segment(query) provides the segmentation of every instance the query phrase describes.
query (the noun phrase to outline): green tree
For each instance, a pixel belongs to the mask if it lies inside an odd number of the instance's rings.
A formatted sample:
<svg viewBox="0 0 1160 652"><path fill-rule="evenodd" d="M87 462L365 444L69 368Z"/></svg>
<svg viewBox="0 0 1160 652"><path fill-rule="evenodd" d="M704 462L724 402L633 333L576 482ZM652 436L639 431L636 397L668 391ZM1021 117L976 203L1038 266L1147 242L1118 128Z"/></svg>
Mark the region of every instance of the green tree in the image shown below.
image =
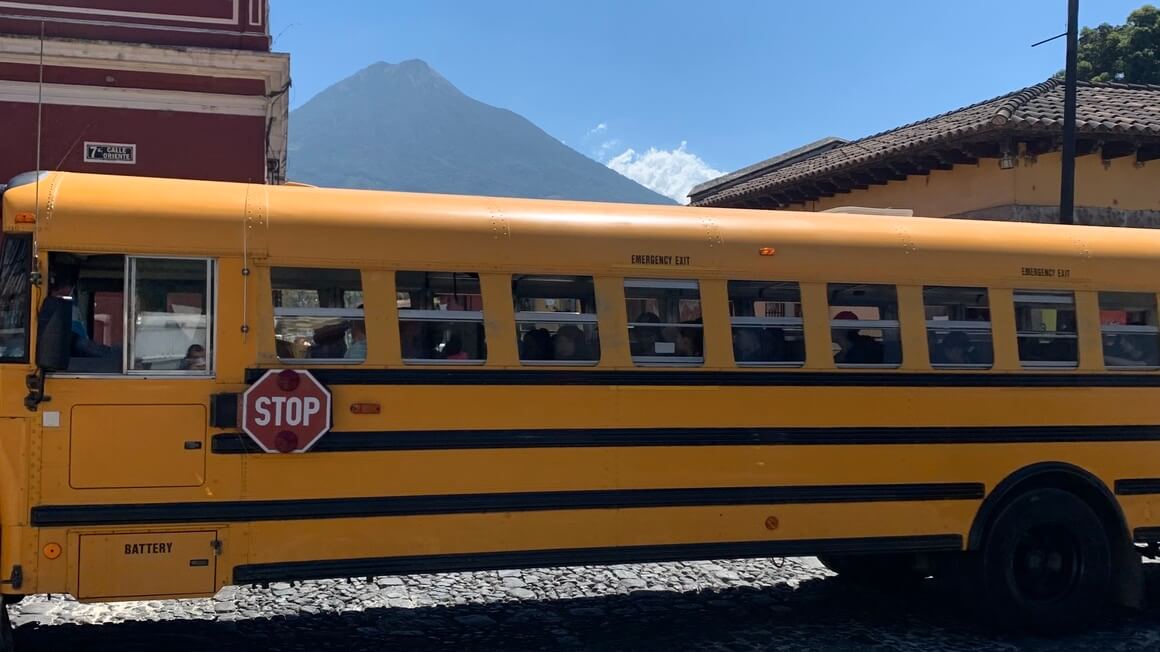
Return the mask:
<svg viewBox="0 0 1160 652"><path fill-rule="evenodd" d="M1143 84L1160 84L1160 10L1149 3L1130 13L1124 25L1102 24L1094 28L1083 28L1080 35L1077 56L1078 79L1102 82L1113 81Z"/></svg>

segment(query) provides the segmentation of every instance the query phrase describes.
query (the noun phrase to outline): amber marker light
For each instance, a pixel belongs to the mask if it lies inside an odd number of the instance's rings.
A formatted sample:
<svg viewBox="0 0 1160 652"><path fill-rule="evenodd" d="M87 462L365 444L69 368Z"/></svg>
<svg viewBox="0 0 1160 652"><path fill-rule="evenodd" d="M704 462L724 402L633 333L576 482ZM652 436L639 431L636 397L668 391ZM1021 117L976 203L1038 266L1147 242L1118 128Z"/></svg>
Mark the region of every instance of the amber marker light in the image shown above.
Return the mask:
<svg viewBox="0 0 1160 652"><path fill-rule="evenodd" d="M760 256L772 256L776 254L775 248L771 247L763 247L758 250Z"/></svg>
<svg viewBox="0 0 1160 652"><path fill-rule="evenodd" d="M350 407L351 413L356 414L376 415L381 413L381 405L378 403L353 403Z"/></svg>
<svg viewBox="0 0 1160 652"><path fill-rule="evenodd" d="M43 554L47 559L52 560L59 558L62 552L62 546L56 543L47 543L43 549Z"/></svg>

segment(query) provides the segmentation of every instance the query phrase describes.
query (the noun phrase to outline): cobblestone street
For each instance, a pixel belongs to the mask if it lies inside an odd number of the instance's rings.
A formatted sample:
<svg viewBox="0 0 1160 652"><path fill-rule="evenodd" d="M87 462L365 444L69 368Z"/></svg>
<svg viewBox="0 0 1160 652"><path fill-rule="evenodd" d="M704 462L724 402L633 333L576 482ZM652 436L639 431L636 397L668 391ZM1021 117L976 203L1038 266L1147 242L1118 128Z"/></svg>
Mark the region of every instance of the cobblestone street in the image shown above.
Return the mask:
<svg viewBox="0 0 1160 652"><path fill-rule="evenodd" d="M1056 639L1025 638L1011 639L990 633L960 614L951 590L932 584L902 594L857 588L826 572L813 559L790 559L780 566L769 560L730 561L468 573L299 583L225 589L213 599L84 605L60 598L35 597L11 608L20 650L163 650L170 652L246 650L541 650L564 649L631 650L748 650L1065 651L1160 650L1160 606L1137 613L1115 612L1083 634ZM1160 567L1149 565L1148 583L1153 604L1160 595Z"/></svg>

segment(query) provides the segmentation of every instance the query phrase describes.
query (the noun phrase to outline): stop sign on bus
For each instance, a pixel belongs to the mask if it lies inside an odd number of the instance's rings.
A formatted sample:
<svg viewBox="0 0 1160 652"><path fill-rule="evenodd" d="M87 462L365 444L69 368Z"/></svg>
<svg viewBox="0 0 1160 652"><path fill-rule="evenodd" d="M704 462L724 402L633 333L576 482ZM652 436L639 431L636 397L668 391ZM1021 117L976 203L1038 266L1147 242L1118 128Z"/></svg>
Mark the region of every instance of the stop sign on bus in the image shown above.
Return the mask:
<svg viewBox="0 0 1160 652"><path fill-rule="evenodd" d="M332 404L330 392L306 370L269 370L242 395L242 428L265 452L305 452L330 429Z"/></svg>

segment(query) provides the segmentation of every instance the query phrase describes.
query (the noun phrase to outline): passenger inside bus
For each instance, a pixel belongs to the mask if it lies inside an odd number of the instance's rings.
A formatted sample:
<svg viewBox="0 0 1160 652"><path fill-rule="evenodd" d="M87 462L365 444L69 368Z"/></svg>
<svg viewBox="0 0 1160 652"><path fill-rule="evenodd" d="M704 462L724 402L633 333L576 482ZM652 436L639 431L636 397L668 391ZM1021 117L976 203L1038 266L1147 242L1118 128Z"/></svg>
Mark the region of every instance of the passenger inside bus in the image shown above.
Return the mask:
<svg viewBox="0 0 1160 652"><path fill-rule="evenodd" d="M1125 333L1106 336L1104 344L1105 362L1110 366L1151 367L1160 366L1160 354L1155 345L1156 335L1142 335L1131 333Z"/></svg>
<svg viewBox="0 0 1160 652"><path fill-rule="evenodd" d="M651 356L657 354L657 342L662 340L660 327L636 326L631 331L630 351L633 356ZM657 324L661 321L658 315L652 312L644 312L634 320L634 324Z"/></svg>
<svg viewBox="0 0 1160 652"><path fill-rule="evenodd" d="M410 321L400 321L401 350L403 359L429 359L434 348L425 344L425 332L422 323Z"/></svg>
<svg viewBox="0 0 1160 652"><path fill-rule="evenodd" d="M573 325L565 325L560 327L552 338L553 359L564 361L587 360L592 358L585 351L585 343L580 329Z"/></svg>
<svg viewBox="0 0 1160 652"><path fill-rule="evenodd" d="M952 331L944 336L936 348L932 348L932 362L937 364L954 365L964 365L972 363L971 352L971 346L968 336L963 331Z"/></svg>
<svg viewBox="0 0 1160 652"><path fill-rule="evenodd" d="M396 274L396 304L399 311L399 332L403 359L409 361L440 360L465 361L482 361L486 359L486 335L483 323L483 306L478 274L458 272L399 271Z"/></svg>
<svg viewBox="0 0 1160 652"><path fill-rule="evenodd" d="M468 352L464 350L461 329L456 325L450 329L446 339L442 346L441 352L444 359L453 360L466 360L471 358Z"/></svg>
<svg viewBox="0 0 1160 652"><path fill-rule="evenodd" d="M485 334L482 324L473 322L435 321L416 321L399 321L401 351L403 360L486 360Z"/></svg>
<svg viewBox="0 0 1160 652"><path fill-rule="evenodd" d="M526 362L558 361L563 362L596 362L599 358L599 343L595 303L594 283L591 276L518 274L512 276L512 292L516 321L520 360Z"/></svg>
<svg viewBox="0 0 1160 652"><path fill-rule="evenodd" d="M72 340L70 355L82 357L100 357L94 348L98 346L88 336L84 323L76 317L75 308L71 326ZM55 298L60 298L75 301L74 297L76 282L76 270L67 268L55 269L50 279L50 295Z"/></svg>
<svg viewBox="0 0 1160 652"><path fill-rule="evenodd" d="M762 343L758 333L758 329L748 328L738 328L734 330L733 340L734 356L736 362L760 362L765 360L762 354Z"/></svg>
<svg viewBox="0 0 1160 652"><path fill-rule="evenodd" d="M767 328L762 330L762 347L761 351L765 360L775 362L782 362L799 360L804 358L790 356L791 352L786 339L785 331L781 328Z"/></svg>
<svg viewBox="0 0 1160 652"><path fill-rule="evenodd" d="M68 371L74 373L116 374L137 371L210 371L204 351L212 328L211 261L195 258L154 258L113 254L86 254L67 252L54 252L49 255L49 293L55 297L67 297L73 300L72 338ZM200 366L191 366L191 345L201 346Z"/></svg>
<svg viewBox="0 0 1160 652"><path fill-rule="evenodd" d="M836 362L844 364L882 364L884 360L884 352L882 344L873 338L864 334L858 328L835 328L839 349L835 357ZM851 311L843 311L834 316L834 320L858 320L857 315Z"/></svg>
<svg viewBox="0 0 1160 652"><path fill-rule="evenodd" d="M367 342L365 325L365 321L361 319L353 319L349 321L348 326L350 341L344 354L345 359L354 360L365 360L367 353ZM363 310L363 304L359 303L357 307L358 310Z"/></svg>
<svg viewBox="0 0 1160 652"><path fill-rule="evenodd" d="M676 351L676 355L684 357L698 357L702 356L703 348L703 333L701 328L686 328L678 328L675 339Z"/></svg>
<svg viewBox="0 0 1160 652"><path fill-rule="evenodd" d="M277 356L282 359L287 359L296 357L294 352L294 348L292 343L282 338L278 337L275 341L276 351Z"/></svg>
<svg viewBox="0 0 1160 652"><path fill-rule="evenodd" d="M270 273L275 321L276 352L282 360L308 359L359 362L366 359L366 341L361 273L357 270L333 268L272 267Z"/></svg>
<svg viewBox="0 0 1160 652"><path fill-rule="evenodd" d="M186 355L179 365L179 369L186 370L206 370L206 355L205 348L198 344L192 344L187 350Z"/></svg>
<svg viewBox="0 0 1160 652"><path fill-rule="evenodd" d="M90 337L88 328L81 316L80 306L83 299L77 289L80 272L79 268L55 264L50 279L50 292L53 297L72 299L74 303L74 316L72 322L72 334L70 352L71 358L94 359L101 361L87 364L79 359L75 364L70 360L70 370L97 371L115 373L121 371L121 357L120 348L101 344L95 341Z"/></svg>
<svg viewBox="0 0 1160 652"><path fill-rule="evenodd" d="M928 342L931 364L935 366L948 367L979 366L988 366L992 364L994 356L989 331L959 331L943 332L933 329L928 332Z"/></svg>
<svg viewBox="0 0 1160 652"><path fill-rule="evenodd" d="M521 360L537 361L543 361L552 359L553 355L553 344L552 337L548 330L544 328L535 328L525 333L522 343L521 350Z"/></svg>
<svg viewBox="0 0 1160 652"><path fill-rule="evenodd" d="M317 327L313 331L313 344L309 348L308 357L316 359L346 359L346 338L348 327L346 323L336 322Z"/></svg>

